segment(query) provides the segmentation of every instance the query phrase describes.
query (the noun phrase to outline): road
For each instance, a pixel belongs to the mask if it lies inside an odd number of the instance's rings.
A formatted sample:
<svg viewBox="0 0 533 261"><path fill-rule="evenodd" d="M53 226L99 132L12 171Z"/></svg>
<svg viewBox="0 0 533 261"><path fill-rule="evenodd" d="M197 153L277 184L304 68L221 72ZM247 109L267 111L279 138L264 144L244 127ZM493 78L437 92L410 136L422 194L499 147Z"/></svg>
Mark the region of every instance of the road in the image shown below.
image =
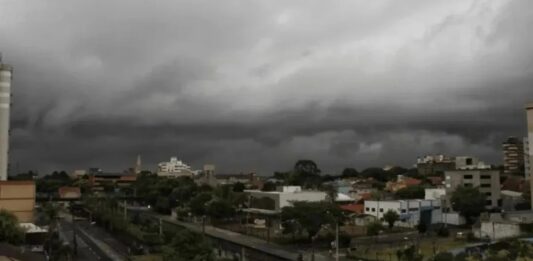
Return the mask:
<svg viewBox="0 0 533 261"><path fill-rule="evenodd" d="M87 242L81 237L77 234L76 240L78 245L77 249L78 253L74 260L84 261L103 260L107 257L98 255L95 249L91 248ZM71 223L63 220L60 223L60 232L64 238L64 239L68 240L69 244L73 247L73 227Z"/></svg>
<svg viewBox="0 0 533 261"><path fill-rule="evenodd" d="M69 242L73 246L73 231L76 227L76 239L78 247L78 255L75 260L86 260L119 261L126 260L128 255L128 248L106 231L96 226L89 224L89 222L85 220L79 220L75 221L75 226L72 222L72 216L66 213L62 213L62 219L60 222L60 230L63 235Z"/></svg>
<svg viewBox="0 0 533 261"><path fill-rule="evenodd" d="M205 225L205 233L210 236L217 238L226 240L230 242L266 253L273 254L279 257L285 258L288 260L296 260L297 257L300 250L291 248L268 242L264 240L257 238L226 230L207 225ZM161 215L151 212L145 212L145 213L157 218L161 218L164 222L172 223L196 232L202 233L202 226L197 224L179 221L169 216ZM335 260L329 254L316 252L315 257L315 261ZM304 251L304 260L310 260L310 251ZM343 256L340 260L346 260Z"/></svg>

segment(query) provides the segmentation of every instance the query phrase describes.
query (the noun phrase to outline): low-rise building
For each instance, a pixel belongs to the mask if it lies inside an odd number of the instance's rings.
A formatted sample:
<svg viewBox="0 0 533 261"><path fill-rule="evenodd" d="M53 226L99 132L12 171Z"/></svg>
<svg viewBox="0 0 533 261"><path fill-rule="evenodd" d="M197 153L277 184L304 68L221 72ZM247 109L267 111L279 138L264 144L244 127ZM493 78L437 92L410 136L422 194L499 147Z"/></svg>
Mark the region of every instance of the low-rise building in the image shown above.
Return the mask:
<svg viewBox="0 0 533 261"><path fill-rule="evenodd" d="M216 180L218 185L233 185L237 183L241 183L245 185L247 187L254 187L258 188L262 186L262 182L260 178L254 173L256 172L249 172L251 173L247 173L225 174L217 174L213 176Z"/></svg>
<svg viewBox="0 0 533 261"><path fill-rule="evenodd" d="M492 166L487 164L484 162L479 160L478 158L470 156L458 156L456 157L455 158L455 163L456 169L463 170L487 169L491 169Z"/></svg>
<svg viewBox="0 0 533 261"><path fill-rule="evenodd" d="M396 181L390 181L386 183L386 187L385 189L392 192L395 192L402 189L413 186L417 186L421 184L422 182L421 180L401 175L398 175Z"/></svg>
<svg viewBox="0 0 533 261"><path fill-rule="evenodd" d="M497 208L501 206L500 183L500 174L498 170L482 169L476 170L463 170L445 171L445 187L447 195L452 195L455 190L460 186L467 187L475 187L479 188L480 192L487 196L486 205L487 209L493 208Z"/></svg>
<svg viewBox="0 0 533 261"><path fill-rule="evenodd" d="M0 209L4 209L14 214L18 219L19 223L29 223L33 222L33 213L35 205L35 185L34 181L0 181Z"/></svg>
<svg viewBox="0 0 533 261"><path fill-rule="evenodd" d="M158 165L157 174L158 176L167 177L192 177L194 173L190 166L189 166L180 160L179 161L177 157L171 157L169 162L160 162Z"/></svg>
<svg viewBox="0 0 533 261"><path fill-rule="evenodd" d="M453 170L456 168L455 161L453 158L443 155L430 155L417 159L417 163L416 166L419 175L429 176L427 175L438 175L443 173L448 170Z"/></svg>
<svg viewBox="0 0 533 261"><path fill-rule="evenodd" d="M442 188L426 188L425 191L425 198L423 199L430 200L440 200L446 197L446 189Z"/></svg>
<svg viewBox="0 0 533 261"><path fill-rule="evenodd" d="M59 198L64 199L77 199L81 198L81 191L79 187L60 187L58 190L58 192Z"/></svg>
<svg viewBox="0 0 533 261"><path fill-rule="evenodd" d="M368 200L364 202L364 214L375 216L378 220L382 219L384 214L390 211L396 212L400 216L400 220L397 225L405 227L413 227L423 221L426 225L442 223L441 200L427 200L417 199L415 200L396 200L384 201Z"/></svg>
<svg viewBox="0 0 533 261"><path fill-rule="evenodd" d="M118 188L131 186L132 183L136 181L137 177L138 176L128 171L122 172L105 172L100 169L92 169L87 173L88 179L88 184L91 188L91 189L96 191L100 191L104 190L104 186L111 185Z"/></svg>

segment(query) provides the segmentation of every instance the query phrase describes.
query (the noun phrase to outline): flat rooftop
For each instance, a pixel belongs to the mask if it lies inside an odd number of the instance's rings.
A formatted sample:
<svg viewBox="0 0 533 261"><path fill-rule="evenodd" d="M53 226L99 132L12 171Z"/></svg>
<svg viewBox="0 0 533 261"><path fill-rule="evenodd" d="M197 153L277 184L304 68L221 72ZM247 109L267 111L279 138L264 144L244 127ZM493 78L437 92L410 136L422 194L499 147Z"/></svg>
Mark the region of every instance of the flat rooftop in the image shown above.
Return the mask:
<svg viewBox="0 0 533 261"><path fill-rule="evenodd" d="M533 109L533 102L529 102L531 103L526 104L526 110Z"/></svg>

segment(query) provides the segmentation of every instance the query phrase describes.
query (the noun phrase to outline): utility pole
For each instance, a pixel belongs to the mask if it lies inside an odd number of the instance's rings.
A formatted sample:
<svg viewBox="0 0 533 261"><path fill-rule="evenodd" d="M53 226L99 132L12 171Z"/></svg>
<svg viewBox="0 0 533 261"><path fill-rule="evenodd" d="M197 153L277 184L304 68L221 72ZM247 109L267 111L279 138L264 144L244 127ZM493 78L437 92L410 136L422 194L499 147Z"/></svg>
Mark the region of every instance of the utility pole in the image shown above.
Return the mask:
<svg viewBox="0 0 533 261"><path fill-rule="evenodd" d="M127 204L125 199L123 203L124 207L124 212L123 210L124 214L124 219L127 220Z"/></svg>
<svg viewBox="0 0 533 261"><path fill-rule="evenodd" d="M159 233L162 238L163 235L162 220L162 218L159 218Z"/></svg>
<svg viewBox="0 0 533 261"><path fill-rule="evenodd" d="M337 219L336 220L336 237L335 241L336 249L336 255L335 260L338 261L339 261L339 223Z"/></svg>

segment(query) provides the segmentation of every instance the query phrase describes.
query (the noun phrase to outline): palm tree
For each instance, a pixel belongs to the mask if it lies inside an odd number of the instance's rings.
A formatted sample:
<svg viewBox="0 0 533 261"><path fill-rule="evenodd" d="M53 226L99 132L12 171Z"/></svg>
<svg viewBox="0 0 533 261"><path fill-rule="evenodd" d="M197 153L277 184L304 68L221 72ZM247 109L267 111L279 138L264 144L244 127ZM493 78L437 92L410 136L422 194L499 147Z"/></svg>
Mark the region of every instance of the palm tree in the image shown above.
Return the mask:
<svg viewBox="0 0 533 261"><path fill-rule="evenodd" d="M53 203L46 203L43 209L43 213L46 219L49 226L49 231L53 233L57 227L59 216L59 206Z"/></svg>

